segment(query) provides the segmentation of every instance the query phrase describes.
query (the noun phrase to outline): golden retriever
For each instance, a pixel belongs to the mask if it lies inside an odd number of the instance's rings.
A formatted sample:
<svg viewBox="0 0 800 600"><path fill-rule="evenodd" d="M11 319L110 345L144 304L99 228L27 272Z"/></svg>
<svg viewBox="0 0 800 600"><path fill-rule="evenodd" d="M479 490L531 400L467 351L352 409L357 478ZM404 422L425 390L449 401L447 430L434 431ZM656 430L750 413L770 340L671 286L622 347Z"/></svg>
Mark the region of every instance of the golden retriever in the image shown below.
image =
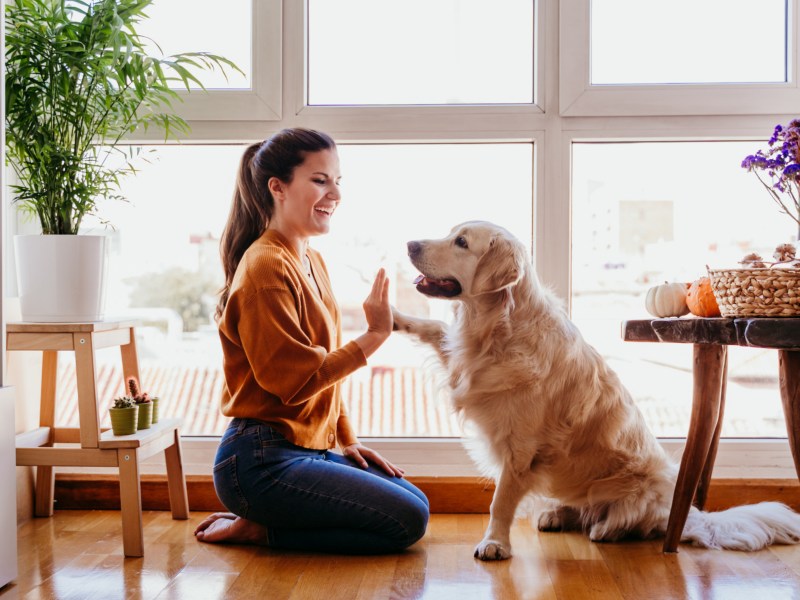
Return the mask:
<svg viewBox="0 0 800 600"><path fill-rule="evenodd" d="M554 294L542 286L533 269L524 245L505 229L487 222L468 222L457 226L444 239L407 242L409 258L421 274L416 281L418 292L455 301L454 324L412 317L393 309L395 328L433 346L446 367L455 409L476 428L476 437L468 447L474 460L496 483L487 532L474 551L481 560L507 559L511 556L509 532L518 504L527 493L555 501L554 508L541 514L537 525L543 530L585 529L593 541L614 541L626 536L651 537L665 533L678 468L648 429L632 397L596 350L586 343ZM681 539L704 547L755 550L770 544L800 542L800 516L780 503L763 503L716 513L705 513L692 509Z"/></svg>

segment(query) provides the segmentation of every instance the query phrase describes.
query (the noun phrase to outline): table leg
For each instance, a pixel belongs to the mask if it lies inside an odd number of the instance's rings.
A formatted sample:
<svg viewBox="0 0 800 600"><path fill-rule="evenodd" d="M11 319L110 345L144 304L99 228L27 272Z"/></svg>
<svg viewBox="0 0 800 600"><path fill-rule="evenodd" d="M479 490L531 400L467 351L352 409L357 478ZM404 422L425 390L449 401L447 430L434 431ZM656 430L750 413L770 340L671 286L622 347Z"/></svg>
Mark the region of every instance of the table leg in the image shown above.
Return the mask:
<svg viewBox="0 0 800 600"><path fill-rule="evenodd" d="M800 355L800 351L779 350L779 383L787 430L789 443L796 471L800 479Z"/></svg>
<svg viewBox="0 0 800 600"><path fill-rule="evenodd" d="M39 425L50 429L50 436L46 446L53 446L53 435L55 424L55 405L58 359L58 351L42 351L42 366ZM49 517L53 515L54 505L54 467L38 465L36 471L36 481L34 511L36 517Z"/></svg>
<svg viewBox="0 0 800 600"><path fill-rule="evenodd" d="M664 552L676 552L696 490L711 450L714 433L717 429L720 413L722 384L727 352L727 346L712 344L693 344L693 401L690 425L677 479L663 548Z"/></svg>
<svg viewBox="0 0 800 600"><path fill-rule="evenodd" d="M94 349L94 338L92 333L79 332L73 334L73 344L75 359L81 448L97 448L99 443L100 429L100 422L97 393L97 374ZM104 398L104 402L110 403L110 399ZM104 404L104 410L108 409L108 404Z"/></svg>
<svg viewBox="0 0 800 600"><path fill-rule="evenodd" d="M177 427L174 431L174 443L165 449L165 457L167 474L170 505L173 519L189 519L189 509L187 492L185 479L181 455L180 436Z"/></svg>
<svg viewBox="0 0 800 600"><path fill-rule="evenodd" d="M120 448L118 452L121 509L123 536L123 549L125 557L140 557L144 555L143 536L143 525L138 453L137 448Z"/></svg>
<svg viewBox="0 0 800 600"><path fill-rule="evenodd" d="M719 412L716 425L706 460L697 489L693 503L699 510L703 510L706 502L714 465L717 453L723 420L726 394L728 359L726 351L724 358L722 380L720 392L720 401Z"/></svg>
<svg viewBox="0 0 800 600"><path fill-rule="evenodd" d="M128 344L120 346L121 359L123 371L123 378L127 387L127 377L134 377L139 382L140 386L144 391L148 390L147 386L141 381L140 376L137 351L135 337L135 331L132 326L129 331L130 333L130 340Z"/></svg>

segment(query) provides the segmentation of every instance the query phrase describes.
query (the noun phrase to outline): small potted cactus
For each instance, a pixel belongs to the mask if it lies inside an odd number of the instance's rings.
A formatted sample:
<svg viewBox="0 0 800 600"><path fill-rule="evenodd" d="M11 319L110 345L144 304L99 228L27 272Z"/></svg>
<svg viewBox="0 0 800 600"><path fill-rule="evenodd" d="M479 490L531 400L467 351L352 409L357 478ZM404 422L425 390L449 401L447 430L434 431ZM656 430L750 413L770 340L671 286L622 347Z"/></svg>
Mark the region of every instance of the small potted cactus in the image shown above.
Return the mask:
<svg viewBox="0 0 800 600"><path fill-rule="evenodd" d="M151 396L150 398L152 405L152 423L154 424L158 422L159 418L159 404L160 400L158 396Z"/></svg>
<svg viewBox="0 0 800 600"><path fill-rule="evenodd" d="M142 393L137 380L135 377L127 377L127 385L129 396L139 408L138 421L138 429L146 429L150 427L153 421L154 405L153 401L147 393Z"/></svg>
<svg viewBox="0 0 800 600"><path fill-rule="evenodd" d="M114 399L113 405L109 410L111 420L112 428L114 435L130 435L137 431L139 407L130 397L125 396Z"/></svg>

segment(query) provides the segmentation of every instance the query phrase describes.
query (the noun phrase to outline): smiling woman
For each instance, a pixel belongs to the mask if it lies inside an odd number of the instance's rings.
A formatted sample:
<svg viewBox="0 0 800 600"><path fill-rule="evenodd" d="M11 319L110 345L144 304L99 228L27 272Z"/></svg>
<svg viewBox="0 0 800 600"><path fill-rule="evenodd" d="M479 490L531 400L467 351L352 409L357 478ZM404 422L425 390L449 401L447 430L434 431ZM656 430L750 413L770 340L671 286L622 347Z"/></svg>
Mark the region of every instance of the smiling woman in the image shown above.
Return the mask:
<svg viewBox="0 0 800 600"><path fill-rule="evenodd" d="M389 281L381 268L363 305L368 330L345 344L342 338L341 317L321 254L308 247L309 238L329 232L331 216L339 202L339 159L333 139L320 132L298 128L282 130L264 142L250 145L242 157L236 189L221 244L226 281L216 313L223 353L224 389L221 412L232 419L219 445L214 463L214 484L218 496L230 513L216 513L199 525L195 533L203 542L256 543L272 547L368 554L399 551L416 542L424 533L428 517L428 502L424 494L403 478L404 471L358 441L342 399L340 382L363 365L391 334L393 322L388 296Z"/></svg>

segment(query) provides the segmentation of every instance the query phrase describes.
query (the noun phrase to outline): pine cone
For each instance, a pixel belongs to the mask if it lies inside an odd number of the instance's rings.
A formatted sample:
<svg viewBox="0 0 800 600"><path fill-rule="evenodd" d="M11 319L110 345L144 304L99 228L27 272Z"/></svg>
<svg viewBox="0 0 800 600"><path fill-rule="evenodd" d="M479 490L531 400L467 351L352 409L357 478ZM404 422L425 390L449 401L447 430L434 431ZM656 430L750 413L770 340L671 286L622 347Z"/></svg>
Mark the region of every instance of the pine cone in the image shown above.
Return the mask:
<svg viewBox="0 0 800 600"><path fill-rule="evenodd" d="M796 250L794 244L782 244L777 246L773 255L773 256L777 262L786 262L793 261L795 258Z"/></svg>
<svg viewBox="0 0 800 600"><path fill-rule="evenodd" d="M739 263L751 268L765 268L766 264L763 262L763 258L757 253L750 253L745 256Z"/></svg>

